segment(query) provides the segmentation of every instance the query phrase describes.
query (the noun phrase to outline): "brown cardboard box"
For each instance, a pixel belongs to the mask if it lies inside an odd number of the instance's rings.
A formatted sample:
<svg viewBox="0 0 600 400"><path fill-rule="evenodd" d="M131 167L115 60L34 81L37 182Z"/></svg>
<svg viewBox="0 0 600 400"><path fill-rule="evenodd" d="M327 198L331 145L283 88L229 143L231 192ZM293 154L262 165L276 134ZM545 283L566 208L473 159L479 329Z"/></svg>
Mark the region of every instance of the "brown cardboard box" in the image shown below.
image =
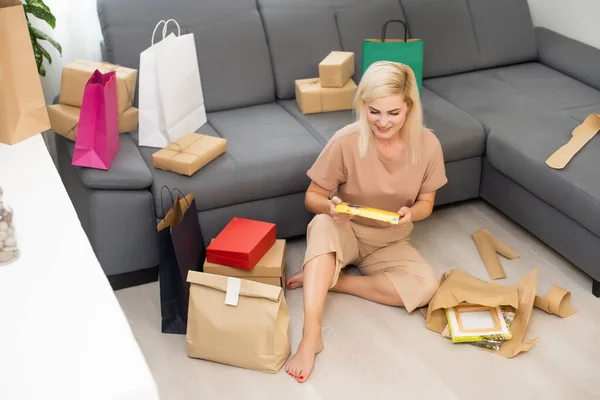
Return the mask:
<svg viewBox="0 0 600 400"><path fill-rule="evenodd" d="M251 271L242 270L242 269L219 265L205 261L204 266L204 272L212 274L234 277L249 280L281 287L285 289L285 268L287 248L285 239L277 239L275 243L271 248L261 259Z"/></svg>
<svg viewBox="0 0 600 400"><path fill-rule="evenodd" d="M342 88L353 75L355 71L354 66L354 52L333 51L319 63L319 76L322 87Z"/></svg>
<svg viewBox="0 0 600 400"><path fill-rule="evenodd" d="M184 175L190 176L223 153L227 151L227 139L195 133L188 133L176 141L170 144L166 147L152 154L153 166L156 168L170 171Z"/></svg>
<svg viewBox="0 0 600 400"><path fill-rule="evenodd" d="M74 107L61 104L47 106L48 113L50 120L51 129L70 140L75 141L77 133L77 128L79 121L80 111L80 107ZM131 107L119 116L119 122L118 127L120 133L135 131L138 125L138 117L139 113L137 108Z"/></svg>
<svg viewBox="0 0 600 400"><path fill-rule="evenodd" d="M296 101L302 113L307 114L346 110L352 109L354 98L356 92L357 86L352 79L348 80L343 88L328 88L320 86L319 78L295 80L296 92Z"/></svg>
<svg viewBox="0 0 600 400"><path fill-rule="evenodd" d="M117 87L118 109L118 115L122 114L132 107L135 94L137 75L137 70L107 63L81 60L77 60L63 67L59 103L76 107L81 107L85 86L93 72L97 69L102 73L106 73L112 71L116 71Z"/></svg>

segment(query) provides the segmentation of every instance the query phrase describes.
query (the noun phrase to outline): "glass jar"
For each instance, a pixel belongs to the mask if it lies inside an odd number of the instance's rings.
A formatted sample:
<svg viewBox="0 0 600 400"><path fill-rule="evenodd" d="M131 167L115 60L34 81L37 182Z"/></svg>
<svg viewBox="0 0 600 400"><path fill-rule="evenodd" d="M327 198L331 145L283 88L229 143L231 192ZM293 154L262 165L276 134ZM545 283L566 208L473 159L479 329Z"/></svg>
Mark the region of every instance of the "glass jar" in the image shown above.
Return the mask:
<svg viewBox="0 0 600 400"><path fill-rule="evenodd" d="M11 209L3 203L3 192L0 186L0 265L6 264L11 262L18 258L19 254L19 251L16 238L14 226L13 213Z"/></svg>

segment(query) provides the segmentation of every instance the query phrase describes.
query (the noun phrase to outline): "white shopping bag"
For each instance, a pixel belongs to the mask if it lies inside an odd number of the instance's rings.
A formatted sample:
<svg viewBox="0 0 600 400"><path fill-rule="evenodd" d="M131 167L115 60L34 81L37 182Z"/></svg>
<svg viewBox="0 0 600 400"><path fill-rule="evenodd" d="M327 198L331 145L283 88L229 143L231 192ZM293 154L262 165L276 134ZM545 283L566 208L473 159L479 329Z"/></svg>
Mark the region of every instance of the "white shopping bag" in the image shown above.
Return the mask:
<svg viewBox="0 0 600 400"><path fill-rule="evenodd" d="M207 122L206 114L198 64L195 43L193 34L180 35L180 28L175 20L170 19L166 21L160 21L156 26L153 32L151 47L140 54L138 107L139 111L139 146L163 148L190 132L194 132ZM177 26L178 32L176 36L173 32L165 37L168 24L172 20ZM155 44L154 38L157 28L163 23L162 40Z"/></svg>

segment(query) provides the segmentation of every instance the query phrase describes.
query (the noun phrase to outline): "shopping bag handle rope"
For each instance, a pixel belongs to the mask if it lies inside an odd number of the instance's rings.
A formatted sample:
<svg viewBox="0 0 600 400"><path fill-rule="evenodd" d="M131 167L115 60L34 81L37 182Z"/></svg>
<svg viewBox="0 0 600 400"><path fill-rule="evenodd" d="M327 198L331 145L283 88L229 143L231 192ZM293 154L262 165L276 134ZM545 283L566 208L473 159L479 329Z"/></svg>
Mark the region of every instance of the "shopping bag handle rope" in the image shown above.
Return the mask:
<svg viewBox="0 0 600 400"><path fill-rule="evenodd" d="M157 28L162 24L166 24L165 20L160 20L156 25L153 31L152 36L151 44L153 47L154 43L154 39ZM165 30L163 26L163 28L163 40L164 38L164 32Z"/></svg>
<svg viewBox="0 0 600 400"><path fill-rule="evenodd" d="M166 214L164 211L164 206L162 194L164 189L166 188L170 196L172 201L172 205L171 208L173 207L174 203L174 199L171 191L168 187L167 185L163 185L160 192L161 206L161 210L163 214L163 219Z"/></svg>
<svg viewBox="0 0 600 400"><path fill-rule="evenodd" d="M185 199L185 200L188 205L189 208L190 204L187 199L185 195L177 188L176 188L172 190L175 191L176 191L180 193L183 199Z"/></svg>
<svg viewBox="0 0 600 400"><path fill-rule="evenodd" d="M163 28L163 40L166 36L167 29L168 27L168 23L171 21L173 21L177 27L177 34L178 38L181 34L181 32L180 27L178 23L175 19L167 19Z"/></svg>
<svg viewBox="0 0 600 400"><path fill-rule="evenodd" d="M404 21L400 20L388 20L388 21L384 23L382 30L381 37L381 42L385 42L387 25L391 22L397 22L401 23L404 27L404 40L406 43L408 39L410 35L409 36L409 31L407 25Z"/></svg>

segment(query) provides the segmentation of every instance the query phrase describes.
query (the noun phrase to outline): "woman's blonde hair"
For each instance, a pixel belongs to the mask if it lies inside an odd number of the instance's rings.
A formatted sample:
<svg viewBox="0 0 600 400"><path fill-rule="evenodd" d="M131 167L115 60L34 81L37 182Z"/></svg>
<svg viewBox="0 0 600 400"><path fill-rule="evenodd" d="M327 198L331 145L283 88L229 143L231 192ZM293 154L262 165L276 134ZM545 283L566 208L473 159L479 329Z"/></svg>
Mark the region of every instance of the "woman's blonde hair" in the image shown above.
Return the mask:
<svg viewBox="0 0 600 400"><path fill-rule="evenodd" d="M364 73L358 86L354 101L354 111L356 115L359 133L359 154L363 158L367 153L372 140L372 133L368 123L366 103L374 99L391 95L402 95L408 106L406 119L402 131L407 139L410 158L412 163L416 163L418 159L420 135L423 129L423 114L419 91L414 73L410 67L401 63L385 61L379 61L370 65Z"/></svg>

